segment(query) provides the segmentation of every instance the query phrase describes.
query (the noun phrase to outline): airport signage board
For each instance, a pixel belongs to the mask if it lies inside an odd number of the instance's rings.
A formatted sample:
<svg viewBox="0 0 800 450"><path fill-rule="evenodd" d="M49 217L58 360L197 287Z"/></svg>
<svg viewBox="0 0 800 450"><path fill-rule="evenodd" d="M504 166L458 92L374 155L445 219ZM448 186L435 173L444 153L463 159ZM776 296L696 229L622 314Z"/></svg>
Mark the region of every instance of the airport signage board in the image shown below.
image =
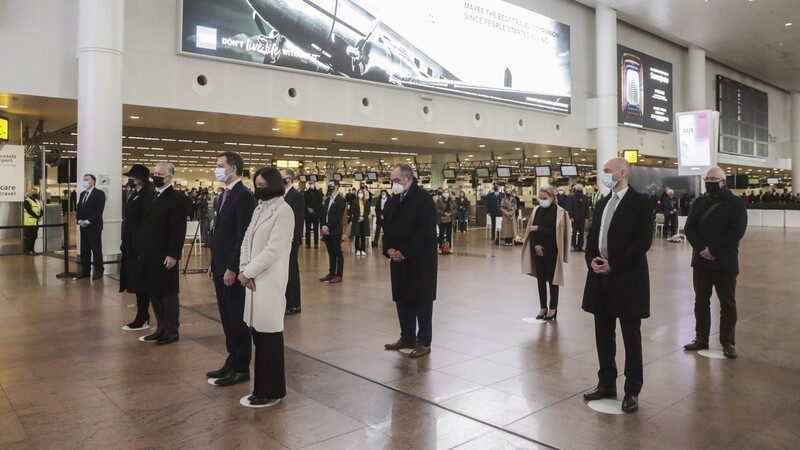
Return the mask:
<svg viewBox="0 0 800 450"><path fill-rule="evenodd" d="M678 172L680 176L691 175L704 175L715 163L715 156L718 143L719 125L719 113L710 110L677 113L675 117L677 129L676 133L678 152Z"/></svg>
<svg viewBox="0 0 800 450"><path fill-rule="evenodd" d="M217 0L182 0L180 53L336 76L520 106L545 111L569 114L571 110L570 29L568 25L500 0L245 0L234 2L221 2Z"/></svg>
<svg viewBox="0 0 800 450"><path fill-rule="evenodd" d="M0 143L8 142L9 138L9 118L0 116Z"/></svg>
<svg viewBox="0 0 800 450"><path fill-rule="evenodd" d="M0 147L0 202L20 202L24 201L25 188L24 179L25 170L24 169L24 146L12 145L4 145Z"/></svg>
<svg viewBox="0 0 800 450"><path fill-rule="evenodd" d="M672 122L673 110L672 64L618 44L618 124L625 126L668 132L674 131Z"/></svg>

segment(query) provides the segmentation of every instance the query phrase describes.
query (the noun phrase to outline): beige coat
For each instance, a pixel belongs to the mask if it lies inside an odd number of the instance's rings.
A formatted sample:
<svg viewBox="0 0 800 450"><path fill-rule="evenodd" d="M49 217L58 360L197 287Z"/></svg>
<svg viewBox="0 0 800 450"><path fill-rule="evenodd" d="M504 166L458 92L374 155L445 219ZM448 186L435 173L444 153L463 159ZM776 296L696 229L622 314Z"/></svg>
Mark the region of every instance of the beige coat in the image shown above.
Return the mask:
<svg viewBox="0 0 800 450"><path fill-rule="evenodd" d="M556 262L556 267L553 280L553 285L564 286L563 263L568 263L569 250L572 232L572 228L570 219L566 210L561 207L556 205L557 209L556 220L556 241L559 257ZM537 276L535 269L532 263L532 253L534 250L532 245L530 245L529 232L526 230L521 260L522 273L535 277ZM540 206L535 206L528 222L528 226L532 224L537 210Z"/></svg>
<svg viewBox="0 0 800 450"><path fill-rule="evenodd" d="M504 197L501 202L500 207L502 215L502 219L499 239L514 238L517 236L517 225L516 210L513 198Z"/></svg>
<svg viewBox="0 0 800 450"><path fill-rule="evenodd" d="M241 249L240 270L246 276L255 280L256 291L246 289L244 321L257 331L271 333L283 331L286 302L285 292L288 281L289 259L294 229L294 214L292 208L284 201L283 197L279 197L261 203L256 207L244 237Z"/></svg>

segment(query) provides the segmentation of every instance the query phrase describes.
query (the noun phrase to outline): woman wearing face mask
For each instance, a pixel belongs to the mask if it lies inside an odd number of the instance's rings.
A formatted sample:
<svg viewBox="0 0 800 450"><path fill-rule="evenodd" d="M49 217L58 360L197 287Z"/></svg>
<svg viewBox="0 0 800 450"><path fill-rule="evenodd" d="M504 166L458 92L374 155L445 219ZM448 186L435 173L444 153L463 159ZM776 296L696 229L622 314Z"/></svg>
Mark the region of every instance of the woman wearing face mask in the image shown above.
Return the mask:
<svg viewBox="0 0 800 450"><path fill-rule="evenodd" d="M264 167L257 171L254 178L255 198L259 201L243 239L241 249L239 282L246 287L244 320L251 329L255 348L254 363L254 389L252 395L242 399L241 403L254 407L263 407L275 405L286 395L283 334L286 303L285 291L288 281L289 261L294 229L294 211L284 200L284 185L279 171L272 167Z"/></svg>
<svg viewBox="0 0 800 450"><path fill-rule="evenodd" d="M513 241L517 234L517 222L516 217L517 205L509 188L504 191L504 197L500 204L500 208L502 219L500 233L500 239L504 240L504 245L509 246L513 246Z"/></svg>
<svg viewBox="0 0 800 450"><path fill-rule="evenodd" d="M463 233L467 231L470 203L466 196L465 192L461 190L458 197L455 201L457 210L456 216L457 224L457 228L459 232Z"/></svg>
<svg viewBox="0 0 800 450"><path fill-rule="evenodd" d="M455 201L450 197L450 192L443 189L435 202L436 205L439 231L439 238L438 243L441 254L452 254L452 251L445 251L444 246L444 242L446 241L452 245L452 239L453 217L455 216L457 208Z"/></svg>
<svg viewBox="0 0 800 450"><path fill-rule="evenodd" d="M356 194L356 198L351 202L350 209L350 219L351 227L350 236L354 241L354 251L357 256L366 256L366 237L370 235L370 226L369 221L370 207L367 195L364 189L360 189Z"/></svg>
<svg viewBox="0 0 800 450"><path fill-rule="evenodd" d="M571 237L571 223L567 211L556 204L556 194L552 186L543 186L538 193L539 205L534 208L527 229L522 254L522 272L537 278L540 304L540 310L536 318L542 320L555 320L557 315L559 287L564 284L563 269L563 263L567 263L569 254L567 250ZM549 283L550 301L548 309L547 298L548 285Z"/></svg>
<svg viewBox="0 0 800 450"><path fill-rule="evenodd" d="M383 212L385 205L389 198L389 193L385 189L380 191L380 196L376 199L375 204L376 230L374 239L372 242L372 247L377 247L379 242L380 234L384 224L384 219Z"/></svg>
<svg viewBox="0 0 800 450"><path fill-rule="evenodd" d="M140 253L140 242L138 235L144 212L145 205L150 205L153 191L149 181L150 175L149 168L135 163L128 172L122 175L129 177L129 185L133 183L133 189L128 198L123 209L123 216L121 242L120 292L127 292L136 294L137 311L135 320L123 327L124 330L140 330L149 328L149 310L150 300L148 294L139 292L139 270L138 257Z"/></svg>

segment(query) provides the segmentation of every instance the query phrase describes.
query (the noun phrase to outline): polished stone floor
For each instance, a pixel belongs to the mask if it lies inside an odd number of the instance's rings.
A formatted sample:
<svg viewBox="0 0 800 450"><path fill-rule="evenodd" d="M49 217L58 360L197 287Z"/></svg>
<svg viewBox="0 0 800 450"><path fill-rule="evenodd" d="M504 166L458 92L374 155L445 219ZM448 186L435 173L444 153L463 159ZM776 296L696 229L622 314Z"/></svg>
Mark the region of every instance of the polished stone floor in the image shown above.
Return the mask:
<svg viewBox="0 0 800 450"><path fill-rule="evenodd" d="M711 359L681 350L693 336L693 298L688 245L657 240L651 249L652 317L643 322L645 381L638 413L611 416L590 410L579 395L597 382L592 317L579 309L586 269L579 253L567 267L557 322L540 324L522 322L539 310L534 279L519 274L520 249L492 246L481 229L455 236L455 255L440 258L438 299L435 304L432 355L415 361L401 353L382 351L382 344L396 340L399 334L389 290L387 261L376 253L361 257L346 255L344 283L328 286L317 281L327 270L325 249L301 249L303 313L286 318L288 396L276 407L254 410L239 406L238 399L252 390L248 384L219 389L208 384L203 374L224 361L224 345L211 283L200 273L182 276L181 341L162 347L138 342L139 333L119 329L134 316L133 295L120 294L113 276L100 281L56 279L64 264L54 257L2 256L0 262L0 448L223 448L409 449L602 448L613 449L800 448L800 281L798 275L800 230L752 228L743 241L738 293L737 360ZM624 355L620 341L618 364L622 367ZM205 265L202 256L189 267ZM712 335L712 350L720 347Z"/></svg>

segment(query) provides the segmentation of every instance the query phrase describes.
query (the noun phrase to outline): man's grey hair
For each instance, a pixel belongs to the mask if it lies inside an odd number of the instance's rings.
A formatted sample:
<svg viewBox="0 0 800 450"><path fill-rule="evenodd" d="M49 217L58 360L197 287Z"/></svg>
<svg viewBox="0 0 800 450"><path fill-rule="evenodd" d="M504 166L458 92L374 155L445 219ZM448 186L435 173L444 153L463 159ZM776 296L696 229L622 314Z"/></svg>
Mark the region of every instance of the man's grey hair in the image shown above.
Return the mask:
<svg viewBox="0 0 800 450"><path fill-rule="evenodd" d="M168 176L174 176L175 172L175 168L174 164L164 161L160 162L157 162L155 165L156 168L160 167L165 169L167 177Z"/></svg>
<svg viewBox="0 0 800 450"><path fill-rule="evenodd" d="M414 171L412 167L408 164L404 163L398 163L393 166L393 171L395 168L399 168L403 177L413 179L414 177Z"/></svg>
<svg viewBox="0 0 800 450"><path fill-rule="evenodd" d="M288 168L284 169L282 169L287 177L293 182L295 180L296 174L292 169Z"/></svg>

